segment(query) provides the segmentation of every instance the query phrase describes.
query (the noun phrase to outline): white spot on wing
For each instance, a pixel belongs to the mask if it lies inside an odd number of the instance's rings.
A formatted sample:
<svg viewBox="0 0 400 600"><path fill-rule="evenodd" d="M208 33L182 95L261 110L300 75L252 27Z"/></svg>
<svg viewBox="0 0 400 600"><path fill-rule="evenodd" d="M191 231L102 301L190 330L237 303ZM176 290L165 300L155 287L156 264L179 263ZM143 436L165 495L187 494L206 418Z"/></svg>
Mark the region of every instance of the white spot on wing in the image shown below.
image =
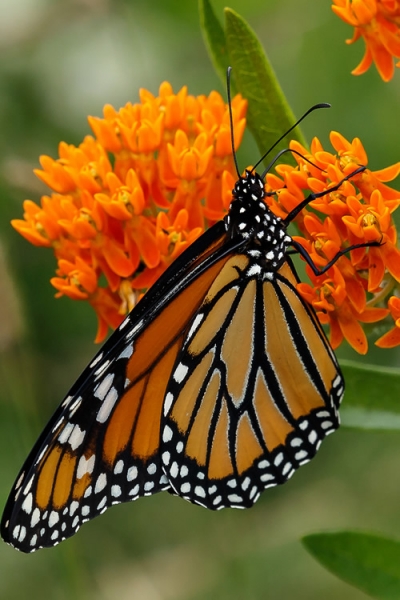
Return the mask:
<svg viewBox="0 0 400 600"><path fill-rule="evenodd" d="M70 506L70 508L69 513L71 517L72 517L78 508L79 507L79 503L77 501L73 501Z"/></svg>
<svg viewBox="0 0 400 600"><path fill-rule="evenodd" d="M102 358L103 356L103 352L100 352L94 359L90 364L89 367L92 368L98 364Z"/></svg>
<svg viewBox="0 0 400 600"><path fill-rule="evenodd" d="M261 481L264 482L270 481L275 479L273 475L268 473L265 473L261 475L260 478Z"/></svg>
<svg viewBox="0 0 400 600"><path fill-rule="evenodd" d="M58 513L55 511L51 511L48 521L49 527L52 527L59 522L60 518Z"/></svg>
<svg viewBox="0 0 400 600"><path fill-rule="evenodd" d="M105 473L101 473L103 474L100 474L96 482L95 488L95 492L96 494L103 490L106 487L107 483L107 478Z"/></svg>
<svg viewBox="0 0 400 600"><path fill-rule="evenodd" d="M106 395L109 391L114 379L114 373L108 373L106 377L102 380L96 389L93 395L101 400L105 400L104 399Z"/></svg>
<svg viewBox="0 0 400 600"><path fill-rule="evenodd" d="M308 454L305 450L301 450L295 454L295 459L298 461L304 460L308 455Z"/></svg>
<svg viewBox="0 0 400 600"><path fill-rule="evenodd" d="M31 479L29 481L26 485L23 491L23 494L26 495L28 494L32 486L35 476L36 475L32 475Z"/></svg>
<svg viewBox="0 0 400 600"><path fill-rule="evenodd" d="M171 466L170 471L170 475L175 478L178 475L179 469L177 462L175 460Z"/></svg>
<svg viewBox="0 0 400 600"><path fill-rule="evenodd" d="M137 496L139 492L140 487L138 483L137 486L136 484L129 492L129 496Z"/></svg>
<svg viewBox="0 0 400 600"><path fill-rule="evenodd" d="M129 468L127 472L127 481L133 481L138 475L138 470L136 466L133 466Z"/></svg>
<svg viewBox="0 0 400 600"><path fill-rule="evenodd" d="M121 324L120 323L119 330L121 330L126 327L126 325L130 322L130 318L128 315Z"/></svg>
<svg viewBox="0 0 400 600"><path fill-rule="evenodd" d="M193 335L195 331L196 331L203 319L204 315L203 313L198 313L200 314L197 314L194 320L187 336L187 340L189 340Z"/></svg>
<svg viewBox="0 0 400 600"><path fill-rule="evenodd" d="M132 355L134 350L133 343L132 343L125 347L125 348L120 354L117 359L121 359L125 358L129 359Z"/></svg>
<svg viewBox="0 0 400 600"><path fill-rule="evenodd" d="M30 526L32 528L36 526L40 520L40 510L37 508L35 508L32 514Z"/></svg>
<svg viewBox="0 0 400 600"><path fill-rule="evenodd" d="M236 494L231 494L229 495L228 496L228 500L232 503L241 503L243 502L243 498L240 496Z"/></svg>
<svg viewBox="0 0 400 600"><path fill-rule="evenodd" d="M66 407L70 402L72 400L73 396L69 395L64 399L64 400L61 405L62 407Z"/></svg>
<svg viewBox="0 0 400 600"><path fill-rule="evenodd" d="M97 377L101 375L106 369L110 363L110 360L106 360L94 373L95 376Z"/></svg>
<svg viewBox="0 0 400 600"><path fill-rule="evenodd" d="M95 460L95 455L93 455L89 458L87 460L85 456L81 456L78 465L76 476L79 479L83 477L86 473L92 473L93 471Z"/></svg>
<svg viewBox="0 0 400 600"><path fill-rule="evenodd" d="M107 502L107 496L104 496L100 502L97 507L97 510L100 510L104 508Z"/></svg>
<svg viewBox="0 0 400 600"><path fill-rule="evenodd" d="M311 444L314 444L316 442L317 438L317 433L313 430L309 433L308 439Z"/></svg>
<svg viewBox="0 0 400 600"><path fill-rule="evenodd" d="M70 407L69 417L73 416L79 407L82 401L82 397L81 396L77 398Z"/></svg>
<svg viewBox="0 0 400 600"><path fill-rule="evenodd" d="M86 432L81 430L78 424L76 424L68 440L72 450L75 450L80 446L84 439L85 435Z"/></svg>
<svg viewBox="0 0 400 600"><path fill-rule="evenodd" d="M124 465L124 462L121 458L116 464L114 468L114 474L118 474L122 473Z"/></svg>
<svg viewBox="0 0 400 600"><path fill-rule="evenodd" d="M109 417L112 410L118 398L118 393L115 387L112 387L105 398L98 412L96 419L98 422L102 423L106 422Z"/></svg>
<svg viewBox="0 0 400 600"><path fill-rule="evenodd" d="M143 324L143 319L142 319L128 332L125 338L127 340L132 338L142 326Z"/></svg>
<svg viewBox="0 0 400 600"><path fill-rule="evenodd" d="M164 416L168 416L167 415L170 409L174 398L172 393L170 392L168 392L165 397L164 404Z"/></svg>
<svg viewBox="0 0 400 600"><path fill-rule="evenodd" d="M184 365L180 362L174 373L173 377L177 383L181 383L184 379L188 371L188 366Z"/></svg>
<svg viewBox="0 0 400 600"><path fill-rule="evenodd" d="M111 495L116 498L120 496L122 493L121 487L118 485L113 485L111 488Z"/></svg>
<svg viewBox="0 0 400 600"><path fill-rule="evenodd" d="M163 433L163 437L162 435L163 442L167 442L171 440L172 438L173 433L171 428L167 425L164 428Z"/></svg>
<svg viewBox="0 0 400 600"><path fill-rule="evenodd" d="M170 452L166 451L162 453L162 461L164 465L168 466L171 458Z"/></svg>
<svg viewBox="0 0 400 600"><path fill-rule="evenodd" d="M254 264L248 269L247 274L249 276L257 275L261 273L262 269L260 265L256 264Z"/></svg>
<svg viewBox="0 0 400 600"><path fill-rule="evenodd" d="M206 497L206 493L204 488L201 486L196 486L194 491L197 496L204 498Z"/></svg>
<svg viewBox="0 0 400 600"><path fill-rule="evenodd" d="M59 443L61 444L65 444L68 440L71 433L74 428L74 424L70 423L67 423L64 428L60 434L58 438Z"/></svg>
<svg viewBox="0 0 400 600"><path fill-rule="evenodd" d="M21 508L28 514L30 514L32 510L33 501L33 497L32 493L29 493L25 499L23 503Z"/></svg>

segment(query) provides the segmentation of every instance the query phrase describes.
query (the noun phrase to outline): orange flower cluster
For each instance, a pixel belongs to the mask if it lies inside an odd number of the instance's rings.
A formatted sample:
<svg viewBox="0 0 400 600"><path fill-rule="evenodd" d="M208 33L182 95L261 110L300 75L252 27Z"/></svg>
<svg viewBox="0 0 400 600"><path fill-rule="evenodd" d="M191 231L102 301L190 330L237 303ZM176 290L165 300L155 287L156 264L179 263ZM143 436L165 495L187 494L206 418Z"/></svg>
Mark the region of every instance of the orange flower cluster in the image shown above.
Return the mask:
<svg viewBox="0 0 400 600"><path fill-rule="evenodd" d="M77 147L62 142L59 146L59 158L55 160L47 156L40 157L42 169L34 171L54 192L41 198L41 207L29 200L24 201L24 220L12 220L12 226L32 244L52 248L58 263L56 275L50 282L58 291L57 296L66 295L73 299L87 300L95 310L98 318L97 342L104 340L109 327L116 328L136 302L137 296L152 284L178 255L202 233L204 229L223 216L230 204L231 196L229 185L234 172L228 108L219 93L195 97L189 95L185 86L175 95L169 83L162 83L157 97L145 90L140 91L140 103L127 105L118 111L108 104L104 109L104 118L88 117L95 137L89 136ZM244 132L247 103L239 94L232 101L235 143L239 146Z"/></svg>
<svg viewBox="0 0 400 600"><path fill-rule="evenodd" d="M366 46L366 50L363 58L359 65L351 73L357 75L365 73L374 61L380 75L384 81L389 81L394 75L394 64L393 57L400 58L400 0L333 0L332 10L344 21L355 28L353 38L346 41L350 45L363 36ZM400 67L400 62L395 65Z"/></svg>
<svg viewBox="0 0 400 600"><path fill-rule="evenodd" d="M297 286L304 299L314 307L322 324L330 325L330 340L333 348L337 348L344 338L358 353L365 354L368 348L367 338L360 323L373 323L385 318L391 311L396 323L396 332L381 338L378 343L382 348L400 344L400 299L394 296L389 302L389 310L384 307L384 301L400 280L400 252L397 246L397 233L391 214L400 204L400 193L384 183L393 179L400 173L400 163L373 173L368 169L351 176L362 165L367 165L368 159L360 140L356 138L351 143L338 133L332 132L330 138L337 155L324 150L319 140L315 138L309 151L296 142L291 142L291 148L302 155L294 154L298 166L280 165L276 167L277 174L267 174L267 192L273 192L277 199L269 195L268 203L276 214L283 217L299 204L308 192L319 193L341 182L345 177L349 177L338 190L311 201L307 207L295 219L303 236L293 236L306 250L317 267L322 268L341 250L347 247L364 243L377 242L376 246L358 248L339 258L337 262L322 275L316 276L307 264L307 272L312 284L302 283Z"/></svg>

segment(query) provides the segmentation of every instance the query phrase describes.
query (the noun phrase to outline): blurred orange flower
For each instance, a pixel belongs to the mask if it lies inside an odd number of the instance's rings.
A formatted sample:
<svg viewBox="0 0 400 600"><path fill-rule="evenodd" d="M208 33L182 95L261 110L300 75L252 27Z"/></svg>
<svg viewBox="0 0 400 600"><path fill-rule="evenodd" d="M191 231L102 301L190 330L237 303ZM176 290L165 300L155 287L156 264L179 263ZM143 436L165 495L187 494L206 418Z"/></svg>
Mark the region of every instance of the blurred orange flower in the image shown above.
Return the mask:
<svg viewBox="0 0 400 600"><path fill-rule="evenodd" d="M42 197L40 207L30 200L24 201L24 219L11 221L14 228L32 244L52 248L57 261L56 276L50 279L58 294L89 302L98 316L97 341L102 341L110 329L115 329L140 298L184 249L188 247L205 229L224 217L229 207L236 178L231 145L228 107L218 93L195 97L189 95L184 87L175 95L169 83L162 83L157 97L142 89L138 105L129 103L118 111L108 105L104 109L104 118L88 117L95 137L87 136L78 147L61 142L58 159L40 157L42 169L34 171L54 192ZM380 321L391 314L396 327L377 341L382 348L400 344L400 252L397 246L397 232L392 216L400 204L400 193L386 184L400 174L400 162L376 172L367 169L368 157L360 140L347 141L340 133L331 132L330 140L335 152L326 151L318 139L314 139L309 150L294 141L289 144L298 165L280 164L266 176L266 203L275 214L283 218L311 194L309 205L296 216L299 235L292 237L308 254L314 266L325 272L316 274L309 264L305 268L311 282L297 284L303 298L313 306L322 324L329 326L331 345L336 349L344 339L359 353L367 353L368 343L363 324ZM244 132L247 103L238 94L232 102L235 141L239 145Z"/></svg>
<svg viewBox="0 0 400 600"><path fill-rule="evenodd" d="M351 246L374 242L380 245L353 249L320 275L316 275L308 264L306 270L312 283L298 283L298 289L304 299L314 307L321 322L330 327L330 343L336 349L345 338L358 353L365 354L368 349L367 338L361 324L378 322L390 314L385 305L385 288L393 290L392 282L400 282L400 252L397 247L397 233L391 214L400 204L400 192L384 184L400 174L400 162L380 171L371 171L367 168L358 172L360 165L367 165L369 159L358 137L350 142L337 132L331 132L330 139L336 153L327 152L316 137L312 142L310 151L293 141L289 146L297 152L294 156L298 166L281 164L276 167L276 174L267 174L267 191L274 194L267 197L270 209L283 218L309 194L324 194L314 200L295 218L301 234L292 238L307 251L315 266L322 270L339 252ZM336 186L346 177L339 189L329 193L329 188Z"/></svg>
<svg viewBox="0 0 400 600"><path fill-rule="evenodd" d="M366 47L365 54L359 65L351 73L357 75L365 73L374 62L382 79L387 82L394 76L394 58L400 58L400 2L396 0L333 0L332 10L345 22L354 27L354 34L352 38L346 41L349 45L355 42L361 37L364 39ZM400 67L400 62L395 65Z"/></svg>
<svg viewBox="0 0 400 600"><path fill-rule="evenodd" d="M154 282L176 257L202 233L204 229L223 217L230 203L224 181L235 176L231 145L228 107L216 91L207 96L189 96L185 86L175 95L169 83L162 83L157 97L146 90L140 90L140 103L129 104L117 111L110 105L104 106L104 118L88 117L94 136L87 136L78 147L60 142L58 160L44 155L40 159L42 169L35 170L36 175L54 191L50 196L43 196L39 206L30 200L24 201L24 218L12 220L12 226L32 244L53 248L57 263L56 276L50 280L59 295L88 301L96 312L98 319L97 342L104 340L109 327L116 328L133 307L138 297ZM244 132L247 103L239 94L231 101L236 144L240 144Z"/></svg>

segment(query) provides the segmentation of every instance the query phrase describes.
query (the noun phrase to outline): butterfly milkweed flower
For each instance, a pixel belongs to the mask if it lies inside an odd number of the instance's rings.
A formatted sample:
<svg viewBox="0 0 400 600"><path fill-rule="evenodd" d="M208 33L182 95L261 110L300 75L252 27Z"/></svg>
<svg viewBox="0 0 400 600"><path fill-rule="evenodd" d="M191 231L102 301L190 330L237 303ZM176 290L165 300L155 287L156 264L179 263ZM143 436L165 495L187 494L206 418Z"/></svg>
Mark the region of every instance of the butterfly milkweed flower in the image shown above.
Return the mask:
<svg viewBox="0 0 400 600"><path fill-rule="evenodd" d="M232 154L228 107L218 93L195 97L188 95L186 87L174 94L170 84L162 83L157 97L141 89L139 104L129 103L118 111L109 105L104 107L104 118L88 117L94 136L87 136L78 147L61 142L58 158L40 157L41 169L35 170L36 175L51 188L52 193L41 198L40 206L29 200L24 201L24 219L12 221L13 227L33 245L52 248L57 261L56 276L50 280L59 295L89 302L98 316L97 342L102 341L110 328L115 329L141 296L158 278L181 252L207 228L224 217L232 199L232 190L237 178ZM322 275L316 276L307 265L310 283L299 283L298 289L304 299L313 306L322 324L329 326L331 345L336 349L344 339L357 351L364 354L368 347L364 324L380 321L391 314L395 322L395 328L377 342L385 348L400 344L400 301L397 297L400 279L400 252L397 247L397 232L391 215L400 204L400 193L385 184L400 173L400 163L375 172L367 168L353 175L361 165L367 165L368 158L359 138L349 142L340 133L332 132L330 137L335 153L327 152L315 138L309 151L294 140L291 145L297 165L280 164L266 178L267 204L277 216L284 217L311 192L325 194L310 203L296 218L299 234L293 238L303 246L317 267L323 267L340 251L357 244L376 243L372 247L355 249L343 256ZM238 147L244 133L247 102L239 95L232 100L234 135ZM346 179L336 192L328 189Z"/></svg>
<svg viewBox="0 0 400 600"><path fill-rule="evenodd" d="M104 107L104 118L88 117L94 136L87 136L78 147L60 142L58 159L40 156L41 169L34 170L37 175L53 192L41 198L40 206L29 200L24 201L24 219L12 221L13 227L33 245L52 248L57 261L56 276L50 280L58 295L88 301L96 312L98 319L97 342L104 340L109 327L115 329L133 307L139 295L152 284L178 255L208 227L225 214L231 199L224 182L235 173L232 153L228 108L218 92L211 92L209 96L190 96L185 86L175 95L169 83L162 83L157 97L146 90L140 90L140 103L129 103L118 111L109 105ZM244 134L247 103L239 94L232 101L235 140L238 147Z"/></svg>
<svg viewBox="0 0 400 600"><path fill-rule="evenodd" d="M276 214L283 217L299 204L309 192L320 193L339 183L346 177L350 176L339 189L314 200L296 218L301 235L293 237L304 247L317 267L321 269L342 250L350 246L371 243L377 245L355 249L340 257L335 264L322 275L316 276L308 264L306 270L311 283L298 283L298 290L305 300L313 306L322 324L330 326L330 343L335 350L345 338L358 353L365 354L369 348L363 325L385 319L390 312L400 328L400 299L394 297L386 308L385 300L396 288L400 289L400 252L397 246L397 231L391 215L400 206L400 192L385 184L400 174L400 162L377 172L366 169L353 175L360 165L368 165L368 157L358 137L350 142L337 132L331 132L330 141L336 152L330 154L316 137L312 142L310 151L293 141L289 147L297 152L294 156L298 166L283 164L276 166L276 174L267 174L267 191L274 194L268 198L269 205ZM387 347L400 344L400 330L386 343ZM378 345L386 346L381 337Z"/></svg>
<svg viewBox="0 0 400 600"><path fill-rule="evenodd" d="M332 10L345 22L354 27L354 36L346 42L352 44L362 37L366 46L364 57L356 68L351 72L355 75L360 75L366 72L374 61L374 63L382 79L387 82L394 76L394 58L400 58L400 2L396 0L333 0ZM395 65L400 67L400 62Z"/></svg>

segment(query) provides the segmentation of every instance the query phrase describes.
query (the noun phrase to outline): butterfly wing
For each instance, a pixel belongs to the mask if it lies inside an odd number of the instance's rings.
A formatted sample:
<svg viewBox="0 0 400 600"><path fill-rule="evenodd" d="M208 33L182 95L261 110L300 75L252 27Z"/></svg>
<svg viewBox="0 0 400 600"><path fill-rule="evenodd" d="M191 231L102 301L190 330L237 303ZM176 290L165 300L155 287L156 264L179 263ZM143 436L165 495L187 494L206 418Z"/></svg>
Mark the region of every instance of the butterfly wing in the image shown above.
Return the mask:
<svg viewBox="0 0 400 600"><path fill-rule="evenodd" d="M343 380L337 362L314 313L306 306L296 290L297 277L289 259L270 277L264 278L262 266L253 261L250 254L239 254L232 257L223 267L193 319L174 367L172 379L168 387L162 423L162 462L173 493L211 509L227 507L249 507L256 501L263 489L285 482L299 466L309 461L315 454L322 440L339 426L337 409L344 391Z"/></svg>
<svg viewBox="0 0 400 600"><path fill-rule="evenodd" d="M74 534L84 522L104 512L109 506L167 489L169 484L161 466L159 447L162 407L173 364L181 350L185 328L203 300L214 279L232 251L226 241L225 229L222 222L207 232L181 256L154 286L111 337L79 379L52 418L27 459L13 487L4 512L1 527L2 538L23 552L31 552L41 547L52 546Z"/></svg>

